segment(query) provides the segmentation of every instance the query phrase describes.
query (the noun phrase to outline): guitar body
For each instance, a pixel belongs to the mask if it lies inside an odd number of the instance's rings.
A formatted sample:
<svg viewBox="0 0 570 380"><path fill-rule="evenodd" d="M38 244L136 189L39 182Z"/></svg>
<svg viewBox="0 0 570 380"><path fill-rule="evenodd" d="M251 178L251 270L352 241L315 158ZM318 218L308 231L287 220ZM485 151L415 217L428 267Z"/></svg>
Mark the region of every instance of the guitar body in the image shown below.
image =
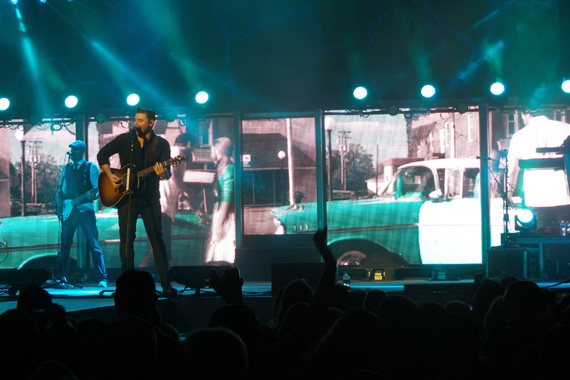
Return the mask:
<svg viewBox="0 0 570 380"><path fill-rule="evenodd" d="M105 207L114 207L124 196L130 194L127 190L127 177L129 165L128 165L120 169L111 169L112 173L121 179L121 185L116 189L113 184L105 173L101 173L98 179L98 184L101 202ZM137 174L136 167L133 166L131 173L131 183L130 192L132 193L138 190L142 190L144 187L144 183Z"/></svg>
<svg viewBox="0 0 570 380"><path fill-rule="evenodd" d="M73 209L72 201L71 199L67 199L62 201L61 211L61 215L60 217L62 221L66 221L71 213Z"/></svg>
<svg viewBox="0 0 570 380"><path fill-rule="evenodd" d="M95 188L79 196L74 199L68 199L62 200L56 212L61 221L65 221L67 220L74 208L76 206L81 203L84 199L88 198L88 195L95 196L98 190L99 189Z"/></svg>
<svg viewBox="0 0 570 380"><path fill-rule="evenodd" d="M125 195L144 189L144 182L139 179L149 173L154 172L153 166L139 171L133 164L130 176L131 186L129 186L129 190L127 192L127 175L130 164L119 169L111 169L111 172L116 176L121 178L119 187L115 188L114 184L109 179L107 175L103 172L99 175L98 181L99 193L102 204L107 207L114 207ZM186 159L185 157L177 156L160 163L165 167L179 164Z"/></svg>

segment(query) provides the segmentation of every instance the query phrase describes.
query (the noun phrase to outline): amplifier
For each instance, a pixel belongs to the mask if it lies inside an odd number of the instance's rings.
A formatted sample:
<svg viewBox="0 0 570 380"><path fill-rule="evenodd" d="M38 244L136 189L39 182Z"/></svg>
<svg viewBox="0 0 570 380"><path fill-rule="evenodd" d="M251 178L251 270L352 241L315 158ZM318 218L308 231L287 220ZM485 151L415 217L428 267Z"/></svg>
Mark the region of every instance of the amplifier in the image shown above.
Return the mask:
<svg viewBox="0 0 570 380"><path fill-rule="evenodd" d="M512 276L521 279L536 279L540 277L539 249L535 248L512 246L499 246L497 247L492 247L487 250L487 278Z"/></svg>

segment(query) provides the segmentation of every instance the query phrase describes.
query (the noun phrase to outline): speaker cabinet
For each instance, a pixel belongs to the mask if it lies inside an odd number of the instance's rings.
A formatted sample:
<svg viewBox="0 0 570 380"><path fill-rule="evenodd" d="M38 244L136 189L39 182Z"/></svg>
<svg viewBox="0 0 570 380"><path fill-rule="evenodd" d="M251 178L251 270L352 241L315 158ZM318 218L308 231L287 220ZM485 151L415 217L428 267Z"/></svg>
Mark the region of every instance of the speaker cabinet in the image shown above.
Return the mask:
<svg viewBox="0 0 570 380"><path fill-rule="evenodd" d="M272 264L277 263L305 264L320 263L321 259L319 252L315 247L288 247L268 246L268 248L242 248L236 249L236 259L234 264L239 268L245 281L253 281L268 282L272 280Z"/></svg>
<svg viewBox="0 0 570 380"><path fill-rule="evenodd" d="M273 263L271 266L271 280L272 294L274 295L289 282L296 279L305 279L311 287L315 290L319 282L324 269L324 263Z"/></svg>
<svg viewBox="0 0 570 380"><path fill-rule="evenodd" d="M497 246L499 247L492 247L487 250L487 277L491 278L498 277L504 277L508 276L523 279L532 279L539 278L540 274L539 261L539 253L537 248L519 247Z"/></svg>
<svg viewBox="0 0 570 380"><path fill-rule="evenodd" d="M12 269L8 275L7 284L9 288L8 293L11 296L16 296L17 292L23 290L30 284L34 283L38 285L43 285L51 276L50 272L44 269Z"/></svg>
<svg viewBox="0 0 570 380"><path fill-rule="evenodd" d="M172 279L176 282L189 288L196 289L207 288L211 288L210 277L210 273L214 270L219 277L224 276L226 270L233 267L229 265L223 265L217 266L211 265L209 266L175 266L171 268Z"/></svg>

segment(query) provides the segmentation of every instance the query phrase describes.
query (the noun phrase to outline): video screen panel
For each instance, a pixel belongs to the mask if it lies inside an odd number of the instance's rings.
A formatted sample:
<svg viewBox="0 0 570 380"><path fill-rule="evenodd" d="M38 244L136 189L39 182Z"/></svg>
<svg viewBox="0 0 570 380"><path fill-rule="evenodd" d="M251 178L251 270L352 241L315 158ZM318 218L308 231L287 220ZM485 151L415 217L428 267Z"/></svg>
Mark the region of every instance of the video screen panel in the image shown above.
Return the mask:
<svg viewBox="0 0 570 380"><path fill-rule="evenodd" d="M11 201L2 203L0 222L0 239L5 242L0 252L3 257L0 268L39 267L54 271L56 266L60 240L61 224L56 215L55 198L63 166L69 162L69 144L76 140L77 132L75 122L54 120L34 126L24 125L1 129L3 150L2 170L6 175L0 181L3 198ZM171 179L160 183L163 231L171 266L201 265L208 262L214 209L217 201L216 176L217 165L212 153L220 141L224 142L223 156L227 158L225 162L233 174L234 117L192 118L180 117L169 122L159 117L153 130L171 144L171 157L184 157L180 164L170 166L173 175ZM104 207L99 198L94 202L101 246L107 268L120 268L119 249L119 228L116 207ZM120 134L129 132L132 122L131 115L101 123L89 121L87 127L87 144L86 159L97 164L96 156L100 148ZM135 267L153 270L154 266L153 254L142 221L138 219L135 246ZM232 261L235 248L235 223L228 228L233 232L223 250L230 253L225 258ZM78 265L77 247L75 242L72 251L72 269ZM125 164L120 162L117 155L111 158L111 167L119 168ZM235 216L235 203L232 199L230 210L230 219ZM81 282L83 278L71 278L70 281Z"/></svg>
<svg viewBox="0 0 570 380"><path fill-rule="evenodd" d="M330 244L340 263L346 265L481 264L481 161L487 164L492 247L501 245L501 232L515 230L515 208L529 208L537 212L537 224L532 233L560 234L560 224L568 219L570 199L561 149L570 133L565 111L554 108L527 116L523 109L493 109L488 116L488 157L480 157L479 112L475 108L464 112L402 112L394 116L370 113L325 112L324 129L325 197ZM162 183L162 210L172 266L199 265L214 261L233 261L229 256L210 256L214 214L224 188L229 211L223 219L227 238L223 252L234 252L238 234L253 236L310 237L317 228L317 165L314 117L301 117L242 120L241 157L234 156L235 125L232 115L200 118L180 117L173 121L158 120L154 130L169 141L173 155L186 157L181 164L172 167L173 178ZM55 214L54 198L63 165L68 162L69 145L77 137L76 124L68 120L53 120L34 126L7 128L0 129L2 150L0 189L5 200L0 207L1 268L25 267L29 265L53 266L59 246L59 222ZM106 208L96 200L97 219L106 266L119 269L117 214L115 208ZM90 120L87 128L88 160L95 162L98 149L119 134L129 131L129 115L121 119L99 123ZM241 177L243 231L236 231L235 177L227 177L224 183L217 182L224 174L216 163L220 158ZM152 268L154 264L144 228L139 220L135 250L136 267ZM504 222L504 193L510 202L508 226ZM215 144L221 144L223 149L214 154ZM119 167L121 163L114 159L112 166Z"/></svg>
<svg viewBox="0 0 570 380"><path fill-rule="evenodd" d="M294 208L302 204L317 202L317 187L315 122L314 118L295 117L291 118L242 120L242 138L243 150L242 159L244 235L270 235L279 233L272 211L280 207ZM316 216L312 216L310 222L314 229L317 222Z"/></svg>
<svg viewBox="0 0 570 380"><path fill-rule="evenodd" d="M327 179L327 221L330 246L340 265L388 265L481 263L480 161L477 157L479 153L479 121L477 112L403 113L394 116L379 114L344 114L331 112L325 116ZM297 204L287 204L270 210L279 225L277 233L289 235L312 234L316 229L317 208L314 201L305 200Z"/></svg>

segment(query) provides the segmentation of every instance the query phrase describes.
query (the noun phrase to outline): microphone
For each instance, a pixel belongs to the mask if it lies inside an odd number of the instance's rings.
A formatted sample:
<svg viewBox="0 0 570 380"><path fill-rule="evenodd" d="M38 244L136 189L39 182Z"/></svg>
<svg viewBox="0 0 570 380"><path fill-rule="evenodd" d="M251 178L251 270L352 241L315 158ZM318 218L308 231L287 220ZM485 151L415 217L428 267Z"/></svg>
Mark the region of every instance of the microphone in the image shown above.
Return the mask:
<svg viewBox="0 0 570 380"><path fill-rule="evenodd" d="M69 156L72 154L69 152L64 153Z"/></svg>
<svg viewBox="0 0 570 380"><path fill-rule="evenodd" d="M490 157L480 156L476 156L476 159L484 160L495 161L495 162L498 161Z"/></svg>

